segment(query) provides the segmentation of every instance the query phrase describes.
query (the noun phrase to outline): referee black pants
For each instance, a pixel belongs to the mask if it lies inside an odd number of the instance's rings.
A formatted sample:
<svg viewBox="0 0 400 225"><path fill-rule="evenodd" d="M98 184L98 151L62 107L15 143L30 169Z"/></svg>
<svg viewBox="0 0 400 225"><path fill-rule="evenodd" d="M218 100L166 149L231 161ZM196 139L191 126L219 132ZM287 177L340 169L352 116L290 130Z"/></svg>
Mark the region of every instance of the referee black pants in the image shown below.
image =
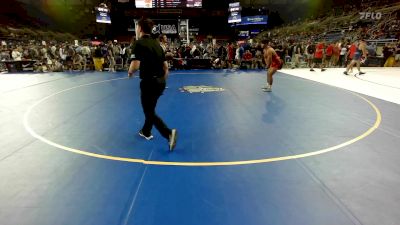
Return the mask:
<svg viewBox="0 0 400 225"><path fill-rule="evenodd" d="M142 130L143 134L150 137L153 124L156 128L164 138L169 139L169 135L171 134L171 131L159 116L156 114L155 109L159 98L163 93L166 87L166 83L164 78L156 78L152 79L147 80L143 79L140 84L141 92L141 102L143 110L145 117L145 121Z"/></svg>

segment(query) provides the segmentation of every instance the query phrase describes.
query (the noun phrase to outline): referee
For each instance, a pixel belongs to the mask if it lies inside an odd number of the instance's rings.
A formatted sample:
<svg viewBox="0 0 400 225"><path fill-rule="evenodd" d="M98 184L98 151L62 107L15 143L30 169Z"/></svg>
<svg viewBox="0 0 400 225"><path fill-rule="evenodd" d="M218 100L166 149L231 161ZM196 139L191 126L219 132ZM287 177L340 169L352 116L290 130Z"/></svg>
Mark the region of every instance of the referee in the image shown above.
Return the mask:
<svg viewBox="0 0 400 225"><path fill-rule="evenodd" d="M145 117L145 121L143 127L139 132L139 135L147 140L151 140L153 136L151 132L153 124L162 136L168 140L169 145L169 149L171 152L175 148L177 137L177 133L176 129L170 129L155 112L156 105L159 98L165 89L166 85L166 81L169 72L167 63L164 52L157 40L153 39L150 34L152 33L153 23L150 19L140 19L138 23L136 32L139 38L136 42L132 54L132 61L128 73L128 77L131 78L136 71L140 68L140 75L141 103Z"/></svg>

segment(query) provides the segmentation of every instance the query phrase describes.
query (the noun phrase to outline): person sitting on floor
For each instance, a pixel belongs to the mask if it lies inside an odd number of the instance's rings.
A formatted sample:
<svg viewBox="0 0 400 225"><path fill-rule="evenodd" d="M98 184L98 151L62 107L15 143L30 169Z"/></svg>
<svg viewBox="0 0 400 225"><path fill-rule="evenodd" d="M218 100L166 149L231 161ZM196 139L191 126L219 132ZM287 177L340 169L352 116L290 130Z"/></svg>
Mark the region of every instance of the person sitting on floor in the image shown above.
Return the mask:
<svg viewBox="0 0 400 225"><path fill-rule="evenodd" d="M76 70L81 71L83 68L84 64L82 63L84 63L83 56L82 58L81 54L77 53L73 56L73 68Z"/></svg>

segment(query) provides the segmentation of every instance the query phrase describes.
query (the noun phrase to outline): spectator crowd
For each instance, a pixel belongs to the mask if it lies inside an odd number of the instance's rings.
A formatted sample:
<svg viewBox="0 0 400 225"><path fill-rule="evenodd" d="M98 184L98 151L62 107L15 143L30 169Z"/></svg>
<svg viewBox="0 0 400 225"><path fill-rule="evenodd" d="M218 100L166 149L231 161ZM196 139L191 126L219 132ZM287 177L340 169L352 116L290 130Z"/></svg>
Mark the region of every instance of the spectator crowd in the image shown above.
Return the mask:
<svg viewBox="0 0 400 225"><path fill-rule="evenodd" d="M286 68L313 67L314 58L321 58L323 67L345 67L352 58L360 40L363 39L367 41L368 58L378 58L379 64L374 66L400 66L400 4L389 1L387 6L376 5L376 1L363 1L360 6L345 5L343 12L339 17L337 10L321 18L301 21L278 28L264 32L252 39L240 40L220 40L212 39L192 41L191 43L183 43L168 39L166 35L157 36L165 53L171 69L213 68L244 69L261 69L265 67L263 57L263 49L261 43L263 39L272 40L271 45L283 61ZM11 40L1 40L0 59L0 71L6 71L4 62L30 60L34 62L31 69L36 72L81 71L91 70L112 72L128 68L134 45L134 39L129 43L120 43L116 41L101 42L97 41L79 41L71 42ZM383 16L381 20L371 21L364 21L359 19L359 10L382 12ZM365 66L372 62L367 60Z"/></svg>
<svg viewBox="0 0 400 225"><path fill-rule="evenodd" d="M124 70L128 68L134 43L120 43L112 41L105 43L84 42L80 44L32 42L27 43L15 42L9 42L2 46L0 54L0 62L30 60L34 61L31 69L36 72L84 71L91 70L113 72L117 70ZM171 69L211 68L216 69L264 69L263 50L261 43L255 40L238 41L194 42L187 44L179 44L175 42L164 41L159 40L164 50ZM316 46L320 45L323 49L323 61L324 67L344 67L351 60L358 45L358 39L343 38L335 41L316 41L311 39L305 40L275 40L271 44L284 63L284 68L297 68L312 67L314 57L322 57L316 55ZM374 42L367 42L368 56L381 58L381 66L400 66L400 41L385 44L380 47ZM3 64L2 71L6 69ZM192 64L191 61L198 61Z"/></svg>

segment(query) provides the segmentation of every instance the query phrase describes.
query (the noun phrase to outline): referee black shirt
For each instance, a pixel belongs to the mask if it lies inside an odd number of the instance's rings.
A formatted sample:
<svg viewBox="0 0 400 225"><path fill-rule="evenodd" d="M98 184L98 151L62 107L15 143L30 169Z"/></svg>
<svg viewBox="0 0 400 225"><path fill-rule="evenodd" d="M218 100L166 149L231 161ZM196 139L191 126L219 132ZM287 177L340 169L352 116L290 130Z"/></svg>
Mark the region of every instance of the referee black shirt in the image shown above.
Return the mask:
<svg viewBox="0 0 400 225"><path fill-rule="evenodd" d="M141 39L140 39L133 45L132 56L132 60L136 60L140 61L140 78L144 80L152 79L157 78L164 77L164 73L163 66L165 59L165 55L163 50L158 41L154 39L149 35L143 35Z"/></svg>

